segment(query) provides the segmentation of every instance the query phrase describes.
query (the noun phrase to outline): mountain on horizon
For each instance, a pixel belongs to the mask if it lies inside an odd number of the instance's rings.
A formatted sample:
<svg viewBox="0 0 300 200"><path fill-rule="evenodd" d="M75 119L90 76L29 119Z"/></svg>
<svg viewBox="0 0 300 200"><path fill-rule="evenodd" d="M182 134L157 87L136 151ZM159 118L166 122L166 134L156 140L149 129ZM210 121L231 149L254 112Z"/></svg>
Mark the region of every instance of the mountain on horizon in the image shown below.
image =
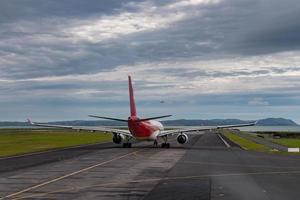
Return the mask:
<svg viewBox="0 0 300 200"><path fill-rule="evenodd" d="M178 119L176 120L169 120L161 121L164 126L213 126L220 125L241 124L245 123L254 122L249 120L229 119L212 119L208 120L194 119ZM127 124L123 122L112 121L106 120L75 120L73 121L62 121L50 122L49 124L67 125L78 126L126 126ZM258 120L257 125L260 126L297 126L299 125L292 120L283 118L265 118L267 119L262 119ZM0 127L7 126L31 126L26 122L17 122L7 121L4 121L0 122Z"/></svg>

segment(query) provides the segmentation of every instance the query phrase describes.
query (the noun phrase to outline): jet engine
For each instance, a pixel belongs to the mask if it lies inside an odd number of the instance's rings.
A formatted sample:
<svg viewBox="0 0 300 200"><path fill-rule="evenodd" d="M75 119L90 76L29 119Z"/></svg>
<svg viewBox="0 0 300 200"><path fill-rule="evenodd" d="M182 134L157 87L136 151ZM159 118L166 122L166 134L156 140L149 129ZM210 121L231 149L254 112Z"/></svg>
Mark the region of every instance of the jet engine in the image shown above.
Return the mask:
<svg viewBox="0 0 300 200"><path fill-rule="evenodd" d="M188 139L188 136L186 134L182 133L178 135L177 138L178 143L183 144L187 143Z"/></svg>
<svg viewBox="0 0 300 200"><path fill-rule="evenodd" d="M120 144L124 138L124 136L120 134L114 134L113 138L113 142L116 144Z"/></svg>

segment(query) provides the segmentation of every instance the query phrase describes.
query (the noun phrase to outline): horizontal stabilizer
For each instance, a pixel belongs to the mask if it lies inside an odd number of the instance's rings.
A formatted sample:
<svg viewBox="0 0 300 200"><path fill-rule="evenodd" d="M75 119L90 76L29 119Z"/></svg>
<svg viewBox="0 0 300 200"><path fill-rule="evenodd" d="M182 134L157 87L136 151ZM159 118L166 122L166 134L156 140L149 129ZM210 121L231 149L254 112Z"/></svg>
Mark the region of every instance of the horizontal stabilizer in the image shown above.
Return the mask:
<svg viewBox="0 0 300 200"><path fill-rule="evenodd" d="M165 116L161 116L146 118L140 119L137 121L141 121L139 122L144 121L145 121L157 119L169 117L173 116L171 115L163 115Z"/></svg>
<svg viewBox="0 0 300 200"><path fill-rule="evenodd" d="M90 117L104 119L118 121L124 122L128 122L128 120L116 118L105 117L93 115L87 115Z"/></svg>

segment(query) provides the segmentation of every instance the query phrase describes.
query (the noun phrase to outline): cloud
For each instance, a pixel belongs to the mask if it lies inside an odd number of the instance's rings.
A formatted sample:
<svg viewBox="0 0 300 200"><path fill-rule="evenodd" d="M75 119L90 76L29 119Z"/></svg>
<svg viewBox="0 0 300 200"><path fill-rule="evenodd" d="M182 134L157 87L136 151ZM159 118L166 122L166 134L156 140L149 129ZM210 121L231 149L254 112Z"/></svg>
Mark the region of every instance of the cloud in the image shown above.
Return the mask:
<svg viewBox="0 0 300 200"><path fill-rule="evenodd" d="M149 31L154 31L158 29L166 28L175 22L179 21L183 18L185 14L181 12L177 13L167 12L161 12L165 9L160 9L148 2L146 3L142 3L138 6L138 10L134 12L130 12L126 11L121 13L117 15L109 16L104 16L98 19L89 19L76 22L71 28L65 30L66 34L70 33L75 41L80 40L86 41L92 43L97 43L111 39L117 39L125 35L136 33L141 33Z"/></svg>
<svg viewBox="0 0 300 200"><path fill-rule="evenodd" d="M212 61L194 60L184 60L173 62L169 61L163 62L141 63L130 66L126 65L118 67L111 71L107 71L91 74L68 75L62 76L51 76L35 78L13 79L1 79L3 91L5 87L9 91L14 90L13 95L26 93L31 91L41 95L38 96L52 96L56 94L63 94L67 98L74 98L79 99L87 96L91 98L104 98L103 96L113 99L127 99L127 83L126 77L129 73L133 76L138 94L142 94L139 100L156 100L164 96L171 98L185 98L193 96L195 94L223 94L238 93L242 94L249 93L258 93L276 90L294 92L299 85L300 67L295 67L285 66L285 60L297 60L298 53L292 52L287 53L278 53L271 56L254 56L246 58L232 59L221 59ZM68 94L64 94L67 89ZM86 96L82 95L86 92Z"/></svg>
<svg viewBox="0 0 300 200"><path fill-rule="evenodd" d="M33 0L26 3L22 3L18 6L2 3L4 8L12 6L25 16L21 17L10 9L9 16L15 16L13 21L7 21L1 25L0 60L2 77L28 78L33 77L66 75L71 74L91 74L103 71L112 70L121 65L133 65L142 62L164 61L169 60L192 59L213 60L223 58L245 57L250 54L257 55L292 50L297 50L297 25L293 19L297 18L297 12L292 12L296 9L288 7L295 2L291 0L282 5L278 0L272 1L272 5L285 8L281 15L266 6L267 4L257 0L253 1L220 0L220 1L205 0L183 1L167 1L163 4L158 1L119 2L115 1L101 6L93 1L84 6L78 0L63 14L62 8L70 1L64 1L60 3L36 4ZM285 26L274 23L274 18L283 22L290 21ZM45 10L47 6L51 8L49 12Z"/></svg>
<svg viewBox="0 0 300 200"><path fill-rule="evenodd" d="M113 101L127 107L127 95L126 76L132 73L140 103L151 102L145 106L153 105L162 98L171 103L166 105L177 106L184 102L194 102L189 105L206 104L211 106L228 105L232 102L241 106L252 106L267 103L273 106L298 106L299 96L295 95L299 87L300 73L300 27L298 23L300 5L294 0L281 1L277 0L205 0L127 1L111 0L104 3L94 0L83 3L78 0L51 1L46 3L41 3L36 0L20 1L11 1L5 0L0 2L0 88L2 104L26 102L43 105L49 113L53 105L65 105L69 102L85 107L89 105L104 107ZM208 100L216 97L220 100ZM277 97L273 91L280 93Z"/></svg>
<svg viewBox="0 0 300 200"><path fill-rule="evenodd" d="M268 106L269 104L269 102L264 100L263 98L257 97L253 99L248 102L249 105L254 106Z"/></svg>

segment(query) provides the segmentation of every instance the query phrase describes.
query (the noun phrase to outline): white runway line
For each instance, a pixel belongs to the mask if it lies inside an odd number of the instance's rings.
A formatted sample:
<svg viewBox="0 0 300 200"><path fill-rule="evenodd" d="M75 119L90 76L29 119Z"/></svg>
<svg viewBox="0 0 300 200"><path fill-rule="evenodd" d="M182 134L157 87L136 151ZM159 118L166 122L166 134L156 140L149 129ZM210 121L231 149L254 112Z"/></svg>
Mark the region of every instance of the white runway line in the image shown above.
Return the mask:
<svg viewBox="0 0 300 200"><path fill-rule="evenodd" d="M219 134L217 134L222 141L226 146L228 148L232 147L225 141L227 140L224 140L222 136Z"/></svg>
<svg viewBox="0 0 300 200"><path fill-rule="evenodd" d="M18 192L13 193L3 197L0 197L0 200L8 198L11 198L24 193L41 187L58 181L64 179L78 174L89 170L99 166L101 166L114 161L117 160L118 160L136 153L137 152L141 151L142 150L139 150L125 154L121 156L116 157L107 161L102 162L88 167L82 169L62 176L56 178L39 184L22 190Z"/></svg>

